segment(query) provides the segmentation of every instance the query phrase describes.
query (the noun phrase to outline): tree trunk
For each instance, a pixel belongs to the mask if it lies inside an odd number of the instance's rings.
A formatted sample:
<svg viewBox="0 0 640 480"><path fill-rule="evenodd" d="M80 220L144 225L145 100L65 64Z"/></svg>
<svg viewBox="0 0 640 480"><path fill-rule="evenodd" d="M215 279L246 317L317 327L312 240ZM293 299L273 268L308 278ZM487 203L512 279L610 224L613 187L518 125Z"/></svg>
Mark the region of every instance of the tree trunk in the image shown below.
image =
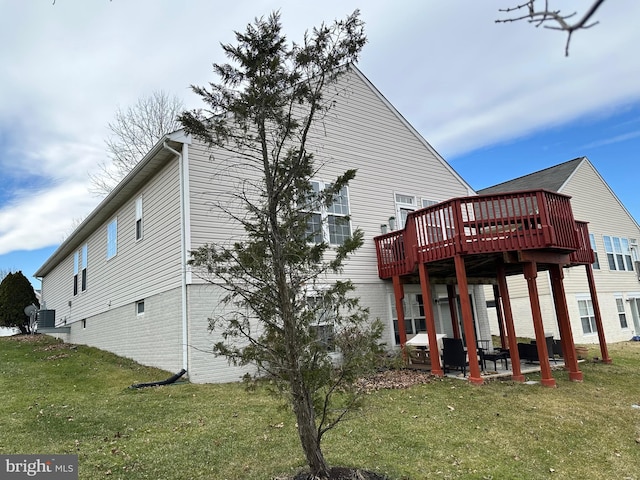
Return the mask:
<svg viewBox="0 0 640 480"><path fill-rule="evenodd" d="M311 400L300 378L292 382L293 396L293 405L296 417L299 437L312 475L320 479L326 479L329 475L329 468L321 450L318 435L318 431L315 422L315 412Z"/></svg>

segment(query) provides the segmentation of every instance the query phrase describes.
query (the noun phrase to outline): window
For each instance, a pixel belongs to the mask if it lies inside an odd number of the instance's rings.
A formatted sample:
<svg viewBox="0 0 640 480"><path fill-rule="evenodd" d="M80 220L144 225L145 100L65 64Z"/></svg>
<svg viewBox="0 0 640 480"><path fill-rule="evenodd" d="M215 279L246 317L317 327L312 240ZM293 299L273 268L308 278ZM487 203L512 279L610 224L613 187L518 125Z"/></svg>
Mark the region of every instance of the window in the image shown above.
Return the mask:
<svg viewBox="0 0 640 480"><path fill-rule="evenodd" d="M351 235L351 224L349 218L349 200L347 187L343 187L333 198L333 203L328 207L318 204L321 202L312 202L312 209L310 217L307 224L307 234L311 241L315 243L320 243L325 241L333 245L342 245ZM330 188L331 184L326 184L322 182L312 181L311 184L314 196L318 196L325 188Z"/></svg>
<svg viewBox="0 0 640 480"><path fill-rule="evenodd" d="M135 237L136 241L142 239L143 233L142 213L143 214L142 196L140 196L136 199L135 206Z"/></svg>
<svg viewBox="0 0 640 480"><path fill-rule="evenodd" d="M82 246L81 253L81 263L82 267L81 274L81 291L86 291L87 287L87 264L88 246L86 243Z"/></svg>
<svg viewBox="0 0 640 480"><path fill-rule="evenodd" d="M81 321L81 325L83 329L86 329L86 319L82 319Z"/></svg>
<svg viewBox="0 0 640 480"><path fill-rule="evenodd" d="M436 204L440 202L438 202L433 200L422 198L422 208L425 208Z"/></svg>
<svg viewBox="0 0 640 480"><path fill-rule="evenodd" d="M396 214L397 216L398 224L397 228L402 230L405 226L407 217L410 212L416 210L417 206L416 200L415 196L413 196L396 193L394 197L395 199Z"/></svg>
<svg viewBox="0 0 640 480"><path fill-rule="evenodd" d="M627 329L628 327L628 323L627 321L625 307L623 299L620 295L615 298L616 303L619 320L621 329Z"/></svg>
<svg viewBox="0 0 640 480"><path fill-rule="evenodd" d="M598 255L595 241L595 237L594 234L590 233L589 235L590 245L594 253L594 261L592 265L593 269L600 269L600 267Z"/></svg>
<svg viewBox="0 0 640 480"><path fill-rule="evenodd" d="M312 310L315 316L315 322L310 326L310 330L314 333L317 341L326 348L327 351L331 352L335 352L334 333L334 328L332 316L329 305L324 303L321 296L308 296L306 300L308 308Z"/></svg>
<svg viewBox="0 0 640 480"><path fill-rule="evenodd" d="M114 257L117 253L117 218L115 218L108 224L107 231L107 259Z"/></svg>
<svg viewBox="0 0 640 480"><path fill-rule="evenodd" d="M73 286L73 294L74 296L78 294L78 284L79 262L79 251L75 251L77 252L74 252L74 265Z"/></svg>
<svg viewBox="0 0 640 480"><path fill-rule="evenodd" d="M136 314L139 315L143 315L145 310L145 304L144 300L141 300L136 302Z"/></svg>
<svg viewBox="0 0 640 480"><path fill-rule="evenodd" d="M422 294L409 293L405 293L405 297L403 300L403 306L405 321L405 332L408 338L420 332L426 332L426 324ZM392 320L393 318L394 333L396 344L400 345L397 310L395 304L395 298L391 295Z"/></svg>
<svg viewBox="0 0 640 480"><path fill-rule="evenodd" d="M603 236L604 245L610 270L633 271L633 261L628 239L624 238L608 236Z"/></svg>
<svg viewBox="0 0 640 480"><path fill-rule="evenodd" d="M591 299L578 299L578 305L579 311L583 332L585 334L590 334L596 332L595 316L594 317L593 307Z"/></svg>

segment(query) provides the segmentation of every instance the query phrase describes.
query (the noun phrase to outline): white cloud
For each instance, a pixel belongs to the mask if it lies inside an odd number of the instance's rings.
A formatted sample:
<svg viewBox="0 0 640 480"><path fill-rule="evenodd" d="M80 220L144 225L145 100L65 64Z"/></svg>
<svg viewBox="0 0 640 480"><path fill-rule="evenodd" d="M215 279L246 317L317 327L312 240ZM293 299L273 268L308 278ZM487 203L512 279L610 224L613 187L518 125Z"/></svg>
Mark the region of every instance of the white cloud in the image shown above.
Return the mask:
<svg viewBox="0 0 640 480"><path fill-rule="evenodd" d="M233 30L241 30L254 18L279 8L289 39L299 40L304 30L325 21L342 18L362 3L354 0L329 0L321 2L274 1L270 0L229 2L156 0L112 1L58 0L54 6L49 2L19 2L0 0L0 143L6 154L0 156L0 175L33 172L48 179L50 186L35 192L0 192L0 199L12 194L11 202L0 206L0 254L14 249L37 248L59 242L75 218L84 217L97 202L88 192L88 175L104 158L105 129L117 106L126 106L153 90L163 89L183 97L187 106L197 107L197 100L188 87L212 81L211 63L224 61L219 44L233 41ZM369 39L362 58L361 69L393 104L445 157L529 134L534 131L617 106L624 106L640 99L640 63L636 59L640 33L632 19L640 17L640 2L605 2L597 14L601 25L574 35L569 59L564 57L565 34L536 28L524 23L495 25L498 9L519 2L506 0L460 1L371 1L361 5ZM557 0L559 7L576 8L574 2Z"/></svg>

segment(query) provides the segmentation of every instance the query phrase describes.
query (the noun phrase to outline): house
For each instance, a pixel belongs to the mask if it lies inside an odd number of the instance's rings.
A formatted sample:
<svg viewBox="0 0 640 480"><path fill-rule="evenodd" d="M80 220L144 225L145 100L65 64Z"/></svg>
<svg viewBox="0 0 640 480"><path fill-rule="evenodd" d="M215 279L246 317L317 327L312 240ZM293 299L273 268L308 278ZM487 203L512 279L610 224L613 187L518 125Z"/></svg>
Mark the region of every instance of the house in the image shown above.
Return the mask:
<svg viewBox="0 0 640 480"><path fill-rule="evenodd" d="M494 194L539 188L571 196L571 204L575 218L588 222L589 239L596 258L592 266L597 293L597 306L592 302L588 280L582 268L577 267L565 269L564 278L566 297L575 343L598 343L598 337L594 306L600 310L606 341L615 342L629 340L632 336L640 334L640 270L638 244L640 237L640 227L590 161L584 156L552 167L481 190L478 194ZM510 277L509 290L517 334L521 336L532 336L531 314L526 296L526 285L522 277ZM545 272L537 278L540 302L543 314L545 329L557 337L559 333L554 308L549 274ZM498 334L498 325L495 308L490 308L492 332Z"/></svg>
<svg viewBox="0 0 640 480"><path fill-rule="evenodd" d="M34 275L42 279L42 307L51 317L56 328L48 331L71 342L95 346L133 359L141 363L175 371L186 369L192 382L237 381L246 371L210 354L212 345L221 338L217 332L208 332L208 318L224 313L220 304L222 289L199 278L187 263L190 252L202 244L229 242L244 234L240 227L212 206L217 202L232 204L240 179L252 174L223 151L213 151L199 141L178 131L164 137L61 245ZM418 282L409 280L404 284L403 326L399 327L394 284L379 277L375 238L385 229L402 228L407 216L417 209L457 197L474 195L472 188L433 149L355 66L334 87L347 95L336 96L335 108L311 134L316 158L323 165L314 180L319 188L349 167L358 171L341 201L342 212L348 211L351 217L349 228L360 227L365 233L365 244L347 264L343 274L354 282L363 305L369 307L371 318L380 318L387 326L383 340L389 347L395 347L420 331L426 331L423 290ZM483 287L471 284L464 288L463 303L472 309L477 338L489 338L490 330ZM435 311L438 334L453 334L451 285L432 285L430 295L439 306ZM321 212L319 220L326 223L335 212ZM326 228L327 241L340 243L340 236L330 237Z"/></svg>

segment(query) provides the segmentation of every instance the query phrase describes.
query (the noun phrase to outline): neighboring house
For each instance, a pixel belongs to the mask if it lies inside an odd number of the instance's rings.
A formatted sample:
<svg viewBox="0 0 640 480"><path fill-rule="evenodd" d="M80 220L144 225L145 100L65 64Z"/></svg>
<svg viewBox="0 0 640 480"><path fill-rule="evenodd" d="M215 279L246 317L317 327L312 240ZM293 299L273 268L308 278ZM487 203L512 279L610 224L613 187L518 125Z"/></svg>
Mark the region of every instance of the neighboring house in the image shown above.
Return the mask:
<svg viewBox="0 0 640 480"><path fill-rule="evenodd" d="M640 237L640 227L595 168L585 156L513 180L480 190L478 194L492 194L541 188L571 196L571 204L575 219L588 222L591 244L597 260L592 265L605 336L608 342L623 341L640 334L640 272L638 244ZM594 312L584 267L578 266L565 269L564 284L575 343L598 343ZM533 336L531 325L531 312L524 279L520 276L509 277L509 288L516 330L519 336ZM543 272L538 276L538 287L545 328L557 338L558 331L548 272ZM490 308L493 334L499 333L494 308ZM488 299L494 298L486 292Z"/></svg>
<svg viewBox="0 0 640 480"><path fill-rule="evenodd" d="M174 371L185 368L193 382L237 381L245 371L210 353L213 343L220 340L220 334L208 331L208 318L224 313L220 303L223 290L202 280L187 264L189 252L204 244L229 242L242 236L243 230L213 206L218 201L232 206L233 195L250 172L223 151L212 151L195 138L177 132L165 136L35 273L42 279L42 309L55 310L56 334L71 342L91 345L132 358L142 363ZM347 263L343 276L352 279L364 306L369 307L371 318L381 318L387 328L382 341L392 348L399 343L392 282L379 279L374 237L394 222L399 229L410 211L455 197L474 195L473 190L392 106L358 69L354 68L339 80L335 107L311 133L316 159L322 166L314 180L318 189L348 168L357 169L357 175L340 199L340 210L318 212L318 220L324 225L331 222L333 216L348 212L352 216L348 229L360 227L365 233L365 244ZM419 283L404 285L406 338L425 330L424 311ZM478 338L488 338L490 332L483 287L469 285ZM434 285L431 296L444 307L436 310L438 334L451 330L446 285ZM334 244L342 242L341 236L325 227L326 240Z"/></svg>

